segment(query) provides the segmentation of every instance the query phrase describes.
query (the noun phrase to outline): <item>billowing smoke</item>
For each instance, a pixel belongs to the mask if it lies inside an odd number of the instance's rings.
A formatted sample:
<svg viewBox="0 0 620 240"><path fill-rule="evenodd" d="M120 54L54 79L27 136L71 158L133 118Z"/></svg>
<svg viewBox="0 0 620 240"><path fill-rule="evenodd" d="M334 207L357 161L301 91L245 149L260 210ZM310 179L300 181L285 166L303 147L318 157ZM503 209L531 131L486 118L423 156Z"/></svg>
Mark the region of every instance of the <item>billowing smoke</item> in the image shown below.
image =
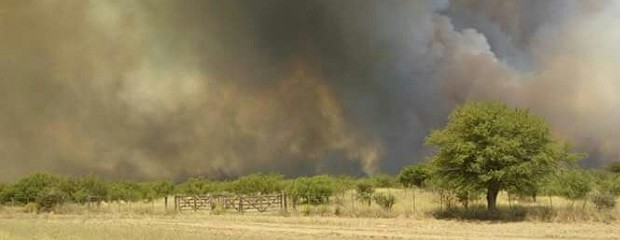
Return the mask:
<svg viewBox="0 0 620 240"><path fill-rule="evenodd" d="M97 174L110 177L146 179L194 175L231 176L256 171L276 171L291 175L319 173L373 173L379 171L394 172L407 164L423 160L428 151L421 143L430 129L440 127L453 106L469 99L495 99L530 108L549 119L558 135L590 153L587 163L594 166L616 159L620 152L620 131L613 125L620 120L620 69L620 32L613 27L620 23L620 4L614 1L482 1L474 0L452 1L306 1L284 0L245 1L11 1L0 1L0 179L12 179L34 171L51 171L69 174Z"/></svg>

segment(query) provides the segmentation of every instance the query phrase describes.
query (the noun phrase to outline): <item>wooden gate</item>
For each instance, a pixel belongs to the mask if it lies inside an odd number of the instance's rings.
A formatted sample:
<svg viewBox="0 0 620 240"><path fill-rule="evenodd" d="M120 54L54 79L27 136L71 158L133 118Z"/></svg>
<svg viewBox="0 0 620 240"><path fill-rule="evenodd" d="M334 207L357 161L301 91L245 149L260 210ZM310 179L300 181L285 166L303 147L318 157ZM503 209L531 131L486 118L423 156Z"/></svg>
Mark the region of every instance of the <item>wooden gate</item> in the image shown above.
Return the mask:
<svg viewBox="0 0 620 240"><path fill-rule="evenodd" d="M197 211L214 210L218 205L226 209L233 209L238 212L254 211L263 212L270 211L287 210L287 203L286 194L282 193L281 194L259 195L252 196L238 195L231 196L223 195L206 195L182 196L178 195L174 197L175 210L180 211L188 211L186 210Z"/></svg>

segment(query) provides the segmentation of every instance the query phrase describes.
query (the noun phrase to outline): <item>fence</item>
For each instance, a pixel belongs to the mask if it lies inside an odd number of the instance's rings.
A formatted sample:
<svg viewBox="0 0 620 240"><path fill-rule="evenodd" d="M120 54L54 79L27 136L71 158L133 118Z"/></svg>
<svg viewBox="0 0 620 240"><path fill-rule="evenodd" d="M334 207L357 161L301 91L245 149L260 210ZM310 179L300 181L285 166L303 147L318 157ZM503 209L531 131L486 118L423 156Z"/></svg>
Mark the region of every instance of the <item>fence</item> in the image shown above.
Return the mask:
<svg viewBox="0 0 620 240"><path fill-rule="evenodd" d="M261 195L252 196L238 195L231 196L227 195L211 195L189 196L175 196L174 199L175 210L180 211L185 211L190 210L194 211L213 210L219 205L225 209L232 209L238 212L254 211L263 212L270 211L287 210L287 198L285 193L279 193L281 194Z"/></svg>

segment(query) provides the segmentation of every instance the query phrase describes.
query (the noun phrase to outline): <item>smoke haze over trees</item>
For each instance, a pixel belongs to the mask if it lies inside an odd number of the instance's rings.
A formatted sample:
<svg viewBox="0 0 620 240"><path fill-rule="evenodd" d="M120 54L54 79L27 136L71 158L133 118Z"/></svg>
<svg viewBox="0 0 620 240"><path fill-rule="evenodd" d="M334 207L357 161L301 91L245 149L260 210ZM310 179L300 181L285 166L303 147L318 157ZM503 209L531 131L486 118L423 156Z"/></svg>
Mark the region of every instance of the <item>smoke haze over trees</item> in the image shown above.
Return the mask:
<svg viewBox="0 0 620 240"><path fill-rule="evenodd" d="M258 171L277 171L285 174L398 172L403 166L420 161L430 153L422 144L431 129L440 128L454 106L468 100L499 100L514 106L526 107L548 119L559 138L572 141L577 149L590 153L584 164L597 167L619 158L620 140L620 68L620 29L620 4L616 1L549 0L495 1L468 0L440 1L307 1L285 0L239 1L0 1L0 180L12 180L41 169L66 174L95 174L108 177L148 179L179 178L192 175L229 176Z"/></svg>

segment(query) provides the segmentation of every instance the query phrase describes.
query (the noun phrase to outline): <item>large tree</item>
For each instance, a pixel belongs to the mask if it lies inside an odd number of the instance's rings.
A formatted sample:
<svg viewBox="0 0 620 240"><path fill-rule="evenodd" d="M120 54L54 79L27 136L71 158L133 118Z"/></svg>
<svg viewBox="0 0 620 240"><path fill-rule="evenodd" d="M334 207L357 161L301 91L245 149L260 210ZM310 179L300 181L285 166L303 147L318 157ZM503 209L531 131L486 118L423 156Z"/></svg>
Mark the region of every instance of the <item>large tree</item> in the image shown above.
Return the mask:
<svg viewBox="0 0 620 240"><path fill-rule="evenodd" d="M470 102L463 105L456 107L449 117L447 125L442 129L433 131L426 139L426 143L438 149L431 159L435 175L450 186L463 189L476 189L486 191L487 206L490 211L495 210L498 193L503 190L525 188L533 185L546 174L552 171L563 160L573 159L579 156L567 154L567 147L558 143L552 138L549 126L544 119L530 113L528 109L511 108L502 103L494 102Z"/></svg>

